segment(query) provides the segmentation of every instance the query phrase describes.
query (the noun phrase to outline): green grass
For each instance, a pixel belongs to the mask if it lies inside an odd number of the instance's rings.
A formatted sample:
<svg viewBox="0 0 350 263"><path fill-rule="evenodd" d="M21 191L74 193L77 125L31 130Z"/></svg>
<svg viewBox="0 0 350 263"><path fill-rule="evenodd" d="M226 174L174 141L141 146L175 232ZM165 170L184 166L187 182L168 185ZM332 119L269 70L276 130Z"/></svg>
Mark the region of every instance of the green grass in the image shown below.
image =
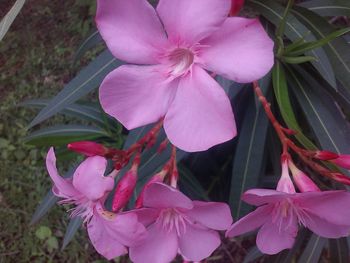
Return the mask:
<svg viewBox="0 0 350 263"><path fill-rule="evenodd" d="M0 262L100 262L101 257L95 252L88 240L84 229L78 234L63 252L60 248L69 219L67 214L62 207L55 206L49 214L36 225L30 226L29 222L34 211L40 201L50 188L51 184L44 165L44 159L47 149L39 149L32 146L24 145L20 140L27 134L26 126L34 116L34 111L18 107L19 103L30 98L47 98L56 94L74 75L81 65L73 66L72 61L75 50L93 27L94 6L90 5L95 1L69 0L65 1L57 0L34 0L25 5L22 11L0 45L0 114ZM0 10L8 10L13 1L1 1ZM57 121L67 121L61 117L51 120L45 124ZM80 63L85 64L88 58Z"/></svg>

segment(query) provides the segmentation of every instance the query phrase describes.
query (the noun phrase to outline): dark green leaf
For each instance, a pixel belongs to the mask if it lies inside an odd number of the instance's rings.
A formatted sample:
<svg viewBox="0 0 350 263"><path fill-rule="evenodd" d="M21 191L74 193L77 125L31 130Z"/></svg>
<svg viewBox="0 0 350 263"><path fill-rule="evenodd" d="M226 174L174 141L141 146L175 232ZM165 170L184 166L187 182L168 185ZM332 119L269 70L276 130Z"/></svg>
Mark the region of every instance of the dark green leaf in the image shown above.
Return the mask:
<svg viewBox="0 0 350 263"><path fill-rule="evenodd" d="M29 127L33 127L33 126L38 124L54 115L81 98L99 86L102 81L107 74L121 64L117 59L113 57L109 51L105 51L94 60L86 67L70 82L69 82L59 94L55 96L45 108L41 110L34 120L30 123Z"/></svg>
<svg viewBox="0 0 350 263"><path fill-rule="evenodd" d="M273 84L275 96L282 116L285 122L289 128L297 132L295 136L298 140L302 144L309 149L315 149L315 147L311 141L304 135L299 125L297 120L291 103L284 69L281 63L277 61L273 69Z"/></svg>
<svg viewBox="0 0 350 263"><path fill-rule="evenodd" d="M284 11L284 7L279 4L273 0L250 0L246 3L251 6L258 11L267 19L272 23L278 26L282 19L282 15ZM317 41L317 39L313 33L306 27L296 19L297 18L290 13L287 18L285 29L285 34L290 40L294 42L303 39L307 42ZM317 61L313 61L312 64L332 87L336 88L336 82L333 70L328 58L323 49L318 49L310 51L307 55L314 57L318 60Z"/></svg>
<svg viewBox="0 0 350 263"><path fill-rule="evenodd" d="M267 138L268 122L267 116L261 106L256 107L254 94L253 93L247 107L247 111L239 134L238 143L234 159L231 180L231 187L229 201L230 206L232 211L234 211L234 218L237 219L249 212L250 207L241 201L241 196L245 190L257 186L259 177L262 171L266 138ZM261 87L266 93L270 85L271 76L267 76L260 83Z"/></svg>
<svg viewBox="0 0 350 263"><path fill-rule="evenodd" d="M37 223L58 201L60 199L54 195L50 188L50 190L43 199L40 204L36 209L31 219L31 220L30 224L32 225Z"/></svg>
<svg viewBox="0 0 350 263"><path fill-rule="evenodd" d="M102 137L108 136L105 131L94 127L79 125L58 125L47 128L44 128L34 132L24 138L24 142L28 144L39 146L58 146L67 144L74 141L91 140Z"/></svg>
<svg viewBox="0 0 350 263"><path fill-rule="evenodd" d="M344 263L348 263L349 261L349 251L348 242L347 238L343 237L344 238L334 239L329 239L330 260L330 262Z"/></svg>
<svg viewBox="0 0 350 263"><path fill-rule="evenodd" d="M71 219L67 227L67 229L64 237L63 244L61 250L63 250L70 242L83 223L83 219L80 217L75 217Z"/></svg>
<svg viewBox="0 0 350 263"><path fill-rule="evenodd" d="M316 58L311 56L302 56L294 57L284 56L280 59L284 62L290 64L300 64L308 62L311 62L316 60Z"/></svg>
<svg viewBox="0 0 350 263"><path fill-rule="evenodd" d="M244 259L243 263L246 263L257 262L255 261L264 255L261 251L260 253L260 250L256 247L258 246L254 246L254 247L250 249Z"/></svg>
<svg viewBox="0 0 350 263"><path fill-rule="evenodd" d="M299 5L308 9L322 16L350 16L350 2L347 0L310 0L312 1L308 1L300 3Z"/></svg>
<svg viewBox="0 0 350 263"><path fill-rule="evenodd" d="M8 31L11 25L21 10L26 0L17 0L10 10L1 21L0 24L0 42L4 37L5 35Z"/></svg>
<svg viewBox="0 0 350 263"><path fill-rule="evenodd" d="M314 234L313 234L308 242L306 247L303 252L298 261L298 263L311 263L318 262L322 252L326 244L327 240L327 239L318 236Z"/></svg>
<svg viewBox="0 0 350 263"><path fill-rule="evenodd" d="M324 48L329 58L334 70L336 77L346 88L350 89L350 46L343 38L339 37L340 38L335 39L328 44ZM291 12L302 22L320 39L324 38L328 35L334 32L335 30L325 19L310 11L304 8L300 7L295 7Z"/></svg>
<svg viewBox="0 0 350 263"><path fill-rule="evenodd" d="M74 57L74 63L78 60L89 50L96 46L104 40L102 38L98 31L97 29L90 34L88 38L85 39L76 52L76 53Z"/></svg>

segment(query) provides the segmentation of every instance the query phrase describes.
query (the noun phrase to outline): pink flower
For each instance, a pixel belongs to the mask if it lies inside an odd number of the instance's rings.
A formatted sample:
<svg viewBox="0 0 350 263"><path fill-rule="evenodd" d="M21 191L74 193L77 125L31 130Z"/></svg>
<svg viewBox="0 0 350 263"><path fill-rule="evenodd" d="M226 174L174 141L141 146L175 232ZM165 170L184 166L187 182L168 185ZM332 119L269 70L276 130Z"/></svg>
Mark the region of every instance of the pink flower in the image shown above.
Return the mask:
<svg viewBox="0 0 350 263"><path fill-rule="evenodd" d="M226 230L230 225L232 219L229 207L223 203L193 201L180 192L176 189L161 183L153 183L145 189L143 203L145 208L135 210L139 217L140 222L143 222L147 226L148 234L142 244L130 248L130 257L133 262L138 263L148 262L157 263L163 263L170 262L179 252L186 260L195 261L200 261L209 256L221 243L219 234L214 230Z"/></svg>
<svg viewBox="0 0 350 263"><path fill-rule="evenodd" d="M227 17L230 11L231 0L160 0L156 10L145 0L98 0L96 22L100 32L114 56L127 62L140 65L127 65L119 67L107 76L100 87L100 102L105 111L123 124L126 128L131 129L155 122L164 117L164 128L170 141L179 148L190 152L205 150L215 145L232 139L236 134L236 127L230 101L222 88L206 71L209 71L235 81L245 83L261 78L270 70L273 64L273 42L268 36L257 19L250 19L235 17Z"/></svg>
<svg viewBox="0 0 350 263"><path fill-rule="evenodd" d="M274 190L260 189L252 189L244 193L242 199L246 202L252 205L259 206L256 210L250 213L233 224L226 234L229 237L237 236L254 230L259 228L256 241L258 247L263 253L270 254L275 254L284 249L292 248L298 231L298 224L303 225L318 235L327 238L336 238L348 236L350 232L350 193L343 191L308 192L302 193L288 193Z"/></svg>
<svg viewBox="0 0 350 263"><path fill-rule="evenodd" d="M104 175L107 163L106 159L99 156L89 157L78 166L72 178L64 178L59 175L56 166L56 158L53 148L50 148L46 160L47 169L54 184L52 191L58 197L65 198L59 203L67 203L77 205L72 211L71 216L81 216L87 224L88 233L91 241L97 251L108 259L110 259L127 253L126 246L135 245L142 239L145 232L144 226L138 222L136 213L123 213L115 214L104 210L102 205L107 195L114 187L114 179L111 177L105 177Z"/></svg>

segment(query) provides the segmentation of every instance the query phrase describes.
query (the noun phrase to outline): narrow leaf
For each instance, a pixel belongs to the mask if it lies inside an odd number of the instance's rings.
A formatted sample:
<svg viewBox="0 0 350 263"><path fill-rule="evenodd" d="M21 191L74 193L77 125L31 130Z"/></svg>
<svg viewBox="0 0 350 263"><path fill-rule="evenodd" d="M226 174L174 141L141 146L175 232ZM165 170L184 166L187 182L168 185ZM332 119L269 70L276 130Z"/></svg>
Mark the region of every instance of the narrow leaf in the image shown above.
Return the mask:
<svg viewBox="0 0 350 263"><path fill-rule="evenodd" d="M329 239L329 240L330 262L345 263L349 262L349 252L348 241L346 237L342 237L344 238L333 239Z"/></svg>
<svg viewBox="0 0 350 263"><path fill-rule="evenodd" d="M53 194L51 188L49 191L43 199L40 204L36 209L31 219L30 224L32 225L37 223L58 201L60 199Z"/></svg>
<svg viewBox="0 0 350 263"><path fill-rule="evenodd" d="M318 262L322 252L326 244L327 240L326 238L323 238L313 234L308 242L306 247L303 252L298 261L300 263L311 263Z"/></svg>
<svg viewBox="0 0 350 263"><path fill-rule="evenodd" d="M80 217L75 217L71 219L67 227L67 229L64 237L63 244L61 250L65 249L66 247L70 242L73 238L74 236L82 225L83 223L83 219Z"/></svg>
<svg viewBox="0 0 350 263"><path fill-rule="evenodd" d="M0 41L2 40L17 16L21 10L26 0L17 0L10 10L1 21L0 24Z"/></svg>
<svg viewBox="0 0 350 263"><path fill-rule="evenodd" d="M350 2L347 0L313 0L309 1L306 1L299 4L302 7L307 8L311 11L312 11L322 16L349 16L350 18Z"/></svg>
<svg viewBox="0 0 350 263"><path fill-rule="evenodd" d="M29 128L34 126L49 118L63 109L81 98L86 95L99 86L102 81L107 74L121 64L117 59L115 59L109 51L105 51L101 54L86 67L70 82L69 82L59 94L55 96L45 108L40 111L33 121L29 124Z"/></svg>
<svg viewBox="0 0 350 263"><path fill-rule="evenodd" d="M76 52L75 56L74 57L74 63L75 63L89 50L93 48L103 41L102 37L101 36L98 31L99 30L94 30L84 41L80 46Z"/></svg>

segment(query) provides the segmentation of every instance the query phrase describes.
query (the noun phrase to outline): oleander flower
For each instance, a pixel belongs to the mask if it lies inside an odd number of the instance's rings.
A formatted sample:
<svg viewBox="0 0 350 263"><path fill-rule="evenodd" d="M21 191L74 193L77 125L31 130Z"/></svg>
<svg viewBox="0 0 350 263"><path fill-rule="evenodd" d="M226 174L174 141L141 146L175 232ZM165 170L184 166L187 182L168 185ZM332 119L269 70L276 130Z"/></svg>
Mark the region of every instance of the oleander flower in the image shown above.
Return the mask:
<svg viewBox="0 0 350 263"><path fill-rule="evenodd" d="M97 251L99 253L108 259L112 259L128 252L127 246L135 245L144 238L145 230L144 226L138 222L137 215L131 212L121 213L116 214L105 210L103 204L107 195L114 188L114 178L104 176L107 163L106 159L99 156L89 157L79 165L74 173L72 178L64 178L59 175L56 166L56 158L53 148L50 148L46 160L47 169L54 184L52 191L57 196L64 199L59 203L73 204L77 207L71 209L71 217L81 216L86 224L90 240Z"/></svg>
<svg viewBox="0 0 350 263"><path fill-rule="evenodd" d="M132 246L129 251L131 260L136 263L150 262L155 263L164 263L171 262L178 253L182 255L184 259L191 261L200 261L209 256L221 243L220 237L217 230L225 230L230 226L232 219L229 207L225 203L193 201L176 189L161 183L151 183L145 190L143 196L143 204L144 208L134 210L137 214L139 219L147 228L148 234L142 243L136 246Z"/></svg>
<svg viewBox="0 0 350 263"><path fill-rule="evenodd" d="M164 129L170 141L179 148L189 152L205 150L213 146L232 139L237 133L232 107L229 99L218 83L211 77L210 72L238 82L247 83L262 77L271 69L274 60L273 49L273 42L268 36L258 20L235 17L228 17L231 6L231 0L160 0L156 10L145 0L98 0L96 22L100 33L114 56L129 63L142 65L124 65L109 73L101 85L99 95L101 104L104 110L123 124L126 128L131 129L155 122L164 117Z"/></svg>

